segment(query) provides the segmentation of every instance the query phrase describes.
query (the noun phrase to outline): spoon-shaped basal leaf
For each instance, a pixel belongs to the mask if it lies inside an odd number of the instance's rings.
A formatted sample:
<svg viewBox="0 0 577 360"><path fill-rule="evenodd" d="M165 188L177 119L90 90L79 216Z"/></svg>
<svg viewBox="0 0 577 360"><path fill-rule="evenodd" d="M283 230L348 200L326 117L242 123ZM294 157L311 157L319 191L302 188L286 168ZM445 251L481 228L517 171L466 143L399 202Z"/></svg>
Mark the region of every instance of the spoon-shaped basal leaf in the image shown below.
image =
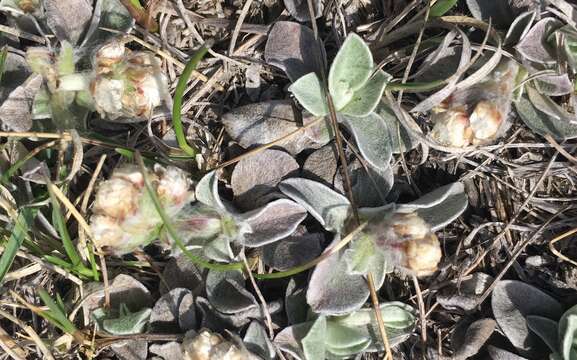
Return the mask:
<svg viewBox="0 0 577 360"><path fill-rule="evenodd" d="M373 112L381 98L384 90L387 84L393 77L381 70L377 70L373 76L359 89L355 91L352 98L339 112L346 115L362 117L366 116Z"/></svg>
<svg viewBox="0 0 577 360"><path fill-rule="evenodd" d="M528 315L526 321L527 319L527 324L530 330L537 334L549 347L553 352L557 352L559 342L558 337L558 323L555 321L545 317L534 315Z"/></svg>
<svg viewBox="0 0 577 360"><path fill-rule="evenodd" d="M330 68L328 80L328 85L329 91L333 99L336 111L344 108L353 98L354 92L364 86L373 70L373 58L370 50L361 37L351 32L346 39L336 56Z"/></svg>
<svg viewBox="0 0 577 360"><path fill-rule="evenodd" d="M323 116L328 114L328 107L326 102L325 93L319 78L315 73L310 73L303 76L297 80L288 88L306 110L316 116Z"/></svg>
<svg viewBox="0 0 577 360"><path fill-rule="evenodd" d="M558 335L559 339L561 342L561 352L564 360L573 360L577 358L577 348L575 340L577 336L577 305L572 307L564 313L559 322Z"/></svg>
<svg viewBox="0 0 577 360"><path fill-rule="evenodd" d="M120 308L120 313L118 317L114 318L105 318L101 320L101 325L103 330L110 334L119 336L124 335L130 335L142 333L145 329L148 323L152 311L149 307L133 313L130 313L125 305L123 303Z"/></svg>
<svg viewBox="0 0 577 360"><path fill-rule="evenodd" d="M299 224L306 218L307 214L306 210L300 205L287 199L279 199L268 204L261 208L243 215L244 220L250 225L251 232L244 234L244 245L248 247L257 247L272 243L287 237L294 232Z"/></svg>
<svg viewBox="0 0 577 360"><path fill-rule="evenodd" d="M571 139L577 137L577 125L552 117L540 111L534 106L526 95L524 95L515 103L515 107L520 117L529 128L541 136L549 135L556 139L561 140Z"/></svg>
<svg viewBox="0 0 577 360"><path fill-rule="evenodd" d="M362 117L343 116L342 118L345 124L354 136L356 143L364 159L377 169L384 170L390 166L390 161L392 156L391 137L387 124L377 113L371 113L366 116Z"/></svg>
<svg viewBox="0 0 577 360"><path fill-rule="evenodd" d="M314 181L302 178L291 178L279 183L280 191L305 208L328 231L337 232L341 231L349 214L350 208L350 204L347 198L322 184Z"/></svg>
<svg viewBox="0 0 577 360"><path fill-rule="evenodd" d="M204 176L197 185L195 189L195 194L197 201L214 208L218 211L221 210L225 210L225 206L222 202L218 193L218 177L216 171L212 171Z"/></svg>
<svg viewBox="0 0 577 360"><path fill-rule="evenodd" d="M327 334L327 324L326 317L321 315L314 322L312 326L306 336L301 341L304 354L307 360L324 360L326 353L326 348L325 341Z"/></svg>
<svg viewBox="0 0 577 360"><path fill-rule="evenodd" d="M326 338L325 340L328 352L338 356L350 356L359 353L368 348L371 343L371 337L367 334L358 329L343 326L335 322L327 321Z"/></svg>
<svg viewBox="0 0 577 360"><path fill-rule="evenodd" d="M548 97L543 95L533 87L527 85L526 90L528 97L532 104L537 109L541 112L551 117L564 123L577 123L577 117L575 114L571 114L566 111L558 105L552 100Z"/></svg>

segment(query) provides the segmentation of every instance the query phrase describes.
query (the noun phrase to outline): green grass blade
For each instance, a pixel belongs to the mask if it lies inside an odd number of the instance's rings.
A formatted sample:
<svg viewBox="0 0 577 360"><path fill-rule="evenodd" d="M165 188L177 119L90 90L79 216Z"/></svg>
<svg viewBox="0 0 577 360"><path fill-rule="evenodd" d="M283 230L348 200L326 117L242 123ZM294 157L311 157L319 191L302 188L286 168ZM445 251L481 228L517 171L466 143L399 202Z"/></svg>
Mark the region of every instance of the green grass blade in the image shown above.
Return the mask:
<svg viewBox="0 0 577 360"><path fill-rule="evenodd" d="M23 208L17 218L13 229L8 241L0 258L0 285L12 264L17 252L22 245L30 227L36 215L37 210L32 208Z"/></svg>
<svg viewBox="0 0 577 360"><path fill-rule="evenodd" d="M72 264L64 260L52 255L46 255L42 256L42 258L47 261L54 265L58 266L66 270L72 271L74 267Z"/></svg>
<svg viewBox="0 0 577 360"><path fill-rule="evenodd" d="M8 52L8 49L5 45L0 52L0 83L1 83L5 68L6 61Z"/></svg>
<svg viewBox="0 0 577 360"><path fill-rule="evenodd" d="M53 208L53 220L56 226L56 228L60 236L66 253L72 264L75 268L83 265L82 260L75 247L70 237L67 226L66 227L66 222L62 214L59 202L55 195L50 190L50 196L51 201Z"/></svg>
<svg viewBox="0 0 577 360"><path fill-rule="evenodd" d="M189 145L186 139L183 128L181 114L183 99L188 80L200 61L208 51L208 48L204 44L191 58L186 65L179 79L175 90L172 114L172 120L173 126L179 147L188 155L193 158L196 154L197 150Z"/></svg>
<svg viewBox="0 0 577 360"><path fill-rule="evenodd" d="M439 0L431 7L429 15L431 18L443 16L445 14L450 10L457 4L458 0Z"/></svg>
<svg viewBox="0 0 577 360"><path fill-rule="evenodd" d="M70 334L74 334L78 331L72 322L68 319L66 315L60 307L50 296L44 289L39 289L38 294L44 303L50 310L49 312L43 312L40 314L48 320L52 320L53 324L58 327L62 330Z"/></svg>
<svg viewBox="0 0 577 360"><path fill-rule="evenodd" d="M88 247L88 258L91 268L92 273L92 277L94 281L99 282L100 280L100 273L99 273L97 264L96 259L94 253L94 248L91 244Z"/></svg>

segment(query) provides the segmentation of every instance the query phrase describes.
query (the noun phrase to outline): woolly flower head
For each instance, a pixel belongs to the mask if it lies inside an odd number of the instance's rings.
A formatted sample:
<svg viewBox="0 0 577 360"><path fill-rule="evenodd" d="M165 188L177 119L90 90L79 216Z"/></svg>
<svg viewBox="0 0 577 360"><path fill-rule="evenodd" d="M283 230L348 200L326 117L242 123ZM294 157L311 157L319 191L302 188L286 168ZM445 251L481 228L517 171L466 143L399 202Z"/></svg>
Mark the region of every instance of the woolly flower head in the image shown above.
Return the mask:
<svg viewBox="0 0 577 360"><path fill-rule="evenodd" d="M478 84L466 89L460 90L453 94L439 106L433 110L431 119L434 123L434 127L431 133L431 137L444 146L457 147L465 147L471 145L478 145L489 144L498 138L507 128L507 118L511 105L516 76L519 68L512 60L506 60L498 66L488 78Z"/></svg>
<svg viewBox="0 0 577 360"><path fill-rule="evenodd" d="M183 349L183 359L188 360L258 360L260 358L251 353L247 350L236 345L222 338L219 334L213 333L207 330L203 330L198 334L191 335L190 332L186 335L182 345Z"/></svg>
<svg viewBox="0 0 577 360"><path fill-rule="evenodd" d="M124 166L115 170L110 178L99 185L96 193L91 220L91 228L97 246L104 248L108 251L118 255L130 252L139 247L147 244L155 238L162 221L144 185L144 176L136 166ZM193 198L193 194L190 190L190 181L183 171L174 167L166 168L156 165L153 171L147 170L154 189L169 217L175 216Z"/></svg>
<svg viewBox="0 0 577 360"><path fill-rule="evenodd" d="M442 253L438 239L429 226L417 213L396 213L389 217L383 221L376 223L369 223L365 231L374 237L374 241L377 246L384 251L391 263L401 268L420 276L429 275L435 271L442 257Z"/></svg>
<svg viewBox="0 0 577 360"><path fill-rule="evenodd" d="M161 72L159 60L150 52L133 52L125 47L123 40L114 40L102 46L96 53L94 65L96 75L91 85L91 90L94 100L95 107L102 117L113 120L123 117L128 118L133 122L134 118L144 120L151 115L153 110L160 105L168 95L167 80L165 75Z"/></svg>

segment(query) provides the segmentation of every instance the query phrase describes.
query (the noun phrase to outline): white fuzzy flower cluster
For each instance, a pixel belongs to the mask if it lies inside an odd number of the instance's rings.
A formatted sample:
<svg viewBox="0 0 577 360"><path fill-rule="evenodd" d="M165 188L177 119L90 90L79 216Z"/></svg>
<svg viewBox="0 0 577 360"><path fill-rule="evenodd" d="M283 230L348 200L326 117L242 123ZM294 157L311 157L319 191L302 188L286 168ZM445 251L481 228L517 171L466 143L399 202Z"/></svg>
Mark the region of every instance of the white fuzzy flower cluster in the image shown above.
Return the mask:
<svg viewBox="0 0 577 360"><path fill-rule="evenodd" d="M91 228L96 245L111 253L118 255L127 253L154 240L162 223L161 219L145 187L143 173L135 166L124 166L114 171L110 179L103 182L98 187L93 207L93 214L91 218ZM166 168L156 165L153 171L149 171L148 176L165 211L169 217L173 217L188 203L193 200L193 194L190 190L190 181L186 174L180 169L173 167Z"/></svg>
<svg viewBox="0 0 577 360"><path fill-rule="evenodd" d="M224 339L219 335L203 329L198 335L191 336L187 335L184 340L182 345L183 349L183 360L256 360L261 359L248 351L248 350L239 348L238 346Z"/></svg>
<svg viewBox="0 0 577 360"><path fill-rule="evenodd" d="M145 119L151 115L153 110L168 96L167 78L161 71L159 61L151 52L134 52L126 48L123 41L118 38L101 47L96 53L94 66L95 77L91 85L91 90L96 110L105 118L113 120L123 117L133 119Z"/></svg>
<svg viewBox="0 0 577 360"><path fill-rule="evenodd" d="M384 250L390 262L396 266L403 268L419 276L431 275L436 270L438 264L442 258L442 254L439 241L435 234L431 231L431 227L416 213L395 213L384 221L376 224L371 224L367 227L366 232L374 236L374 240L377 246Z"/></svg>
<svg viewBox="0 0 577 360"><path fill-rule="evenodd" d="M431 137L444 146L459 147L465 147L471 145L481 145L490 143L498 138L507 128L507 118L511 105L515 81L518 71L518 65L510 60L506 60L496 68L486 80L476 85L453 94L439 106L433 109L432 116L434 127L431 133Z"/></svg>

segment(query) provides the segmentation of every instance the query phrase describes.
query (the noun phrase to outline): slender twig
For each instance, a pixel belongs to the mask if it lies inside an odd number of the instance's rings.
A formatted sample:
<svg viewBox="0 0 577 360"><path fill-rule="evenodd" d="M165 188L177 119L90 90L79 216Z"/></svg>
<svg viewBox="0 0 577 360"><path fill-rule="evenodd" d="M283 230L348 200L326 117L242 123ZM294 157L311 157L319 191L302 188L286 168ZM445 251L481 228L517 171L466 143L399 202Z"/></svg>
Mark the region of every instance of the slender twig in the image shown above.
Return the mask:
<svg viewBox="0 0 577 360"><path fill-rule="evenodd" d="M267 327L269 332L269 337L272 341L274 338L274 332L272 319L269 311L268 310L267 304L253 276L249 265L244 252L241 255L241 256L246 269L246 273L261 304L262 312L266 320Z"/></svg>
<svg viewBox="0 0 577 360"><path fill-rule="evenodd" d="M413 274L412 278L415 290L417 297L417 301L419 309L420 322L421 338L421 344L423 351L426 347L427 340L426 323L426 311L422 293L420 287L417 276Z"/></svg>
<svg viewBox="0 0 577 360"><path fill-rule="evenodd" d="M576 266L577 266L577 262L571 259L564 255L558 250L556 249L554 245L558 242L576 233L577 233L577 228L574 228L570 230L559 235L552 239L549 243L549 248L551 252L559 258L572 264Z"/></svg>
<svg viewBox="0 0 577 360"><path fill-rule="evenodd" d="M375 287L374 283L374 279L372 273L368 271L367 277L367 281L370 292L371 299L374 311L378 325L380 334L383 341L384 346L386 354L384 360L393 360L392 353L386 330L380 309L380 306Z"/></svg>
<svg viewBox="0 0 577 360"><path fill-rule="evenodd" d="M492 245L483 250L483 251L475 261L464 273L465 276L473 272L476 267L481 263L487 254L488 254L498 241L500 241L507 233L511 227L517 220L521 214L521 213L529 203L545 179L547 175L552 167L559 153L556 151L547 165L547 166L537 181L529 194L517 211L509 220L503 228L492 241Z"/></svg>
<svg viewBox="0 0 577 360"><path fill-rule="evenodd" d="M55 360L52 354L48 348L43 342L35 330L31 327L27 325L14 316L7 312L0 310L0 316L5 318L9 320L24 330L30 337L36 345L42 354L44 359ZM22 297L17 297L18 301L23 301ZM30 305L26 302L24 302L24 305ZM12 295L16 294L12 291L11 291Z"/></svg>
<svg viewBox="0 0 577 360"><path fill-rule="evenodd" d="M567 206L554 214L533 233L532 236L528 236L522 243L518 245L517 249L513 252L508 262L494 279L490 286L485 290L481 297L477 299L477 306L480 306L487 298L491 293L496 285L503 277L508 270L513 264L526 247L529 244L537 238L541 233L555 218L569 208ZM551 242L550 245L551 248Z"/></svg>

